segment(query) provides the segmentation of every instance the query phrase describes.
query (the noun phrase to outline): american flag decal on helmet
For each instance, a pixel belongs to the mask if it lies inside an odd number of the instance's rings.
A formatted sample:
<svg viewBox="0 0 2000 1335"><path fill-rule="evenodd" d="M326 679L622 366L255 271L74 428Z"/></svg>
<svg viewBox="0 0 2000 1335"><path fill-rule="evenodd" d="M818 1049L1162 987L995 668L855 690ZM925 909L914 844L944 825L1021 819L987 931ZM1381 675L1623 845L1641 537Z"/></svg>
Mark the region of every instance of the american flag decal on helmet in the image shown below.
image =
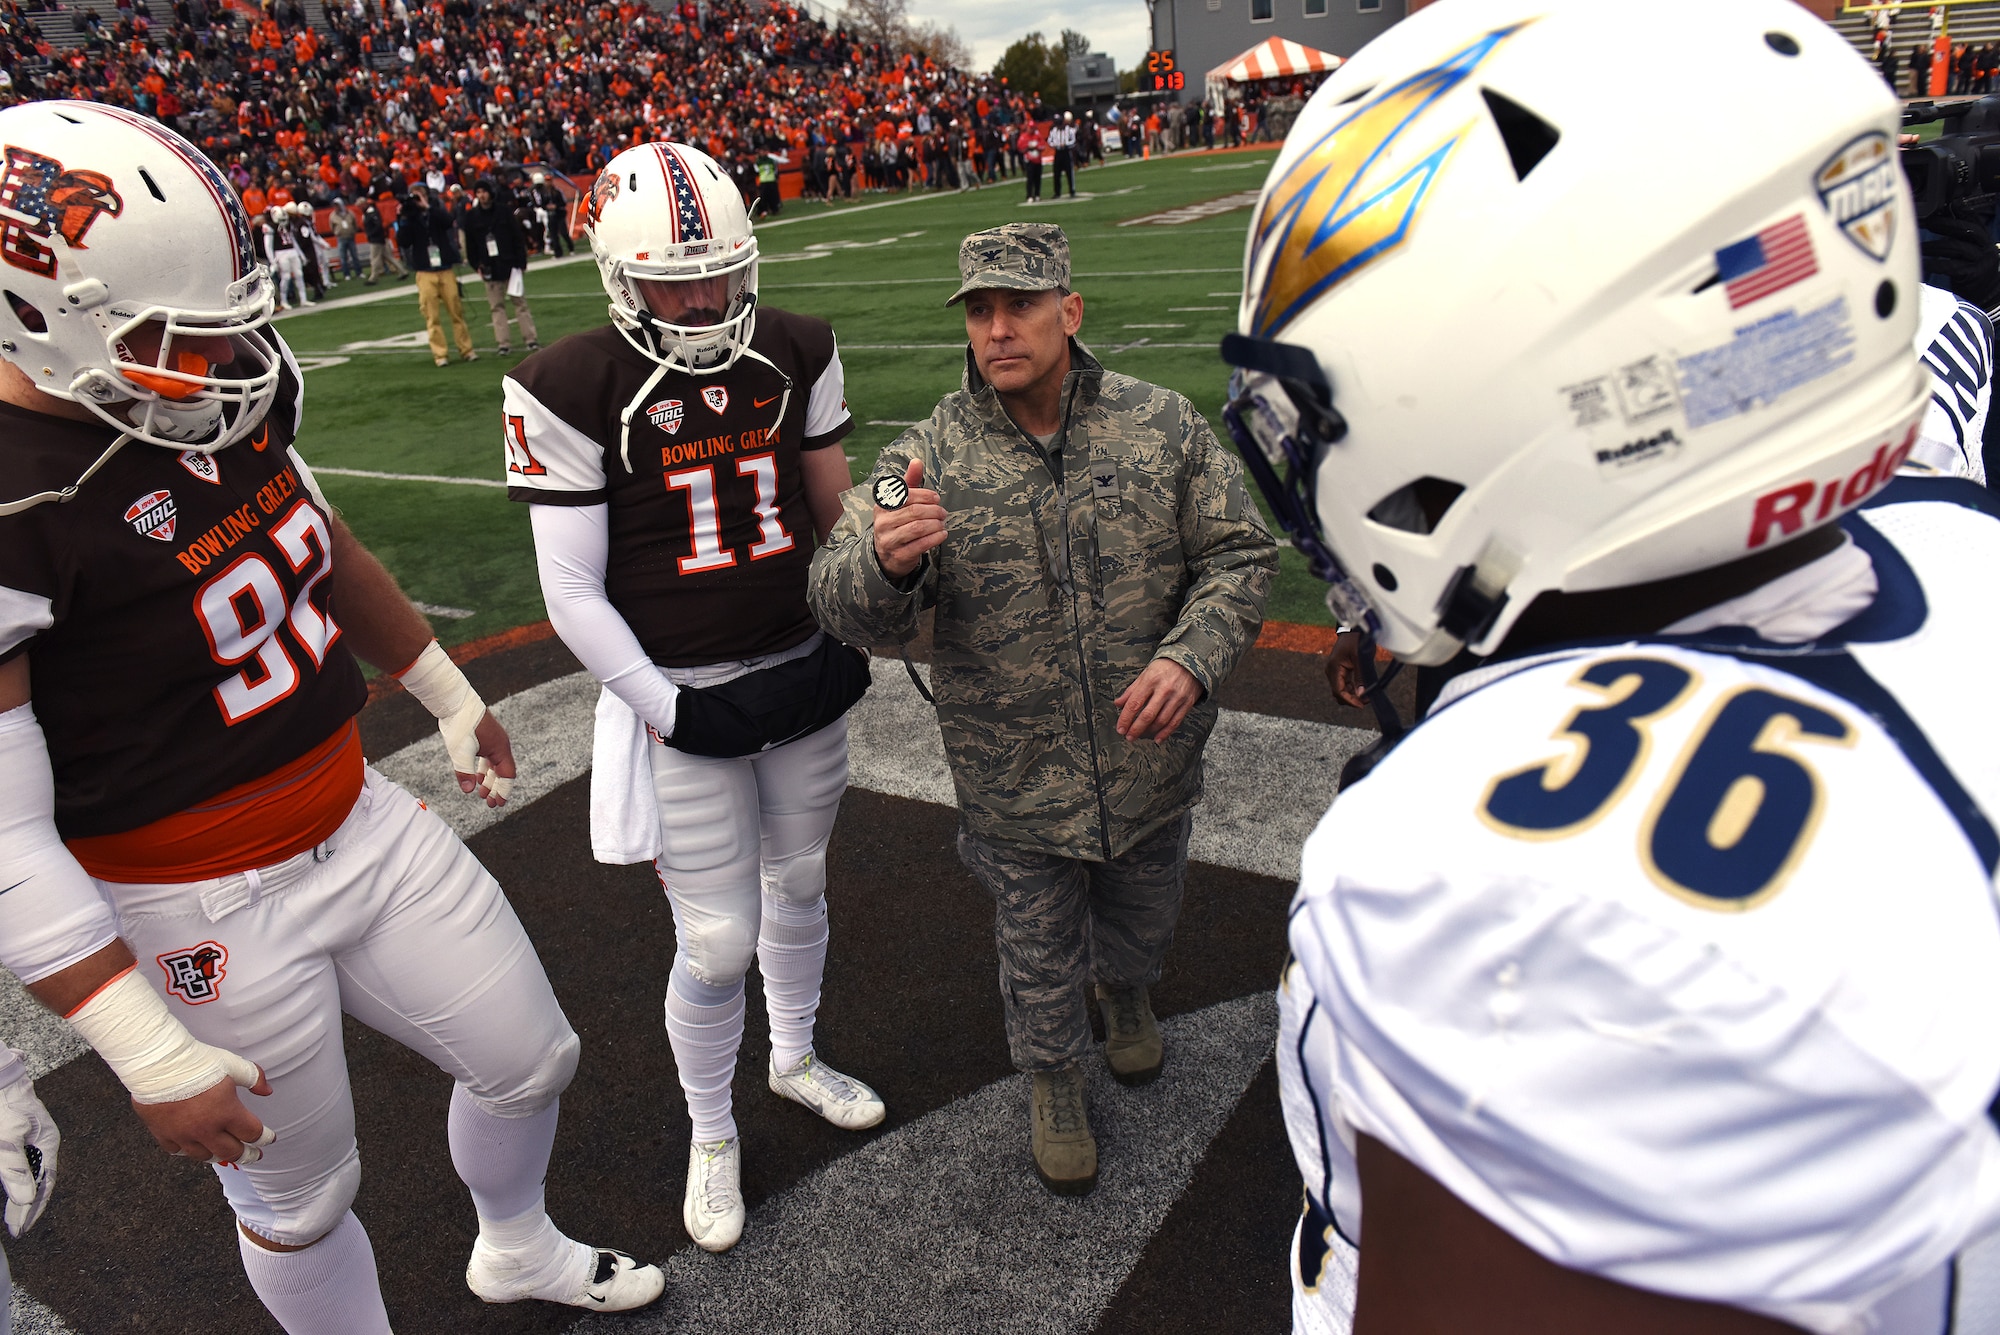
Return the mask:
<svg viewBox="0 0 2000 1335"><path fill-rule="evenodd" d="M689 168L674 149L665 145L656 145L666 177L674 196L674 239L676 243L711 239L711 232L706 208Z"/></svg>
<svg viewBox="0 0 2000 1335"><path fill-rule="evenodd" d="M55 252L47 243L58 234L71 249L88 249L85 237L101 214L120 215L124 205L108 175L91 170L67 170L54 159L9 145L5 149L5 171L0 180L0 259L46 278L56 272Z"/></svg>
<svg viewBox="0 0 2000 1335"><path fill-rule="evenodd" d="M97 113L110 116L143 131L164 146L193 170L222 214L232 245L232 273L238 279L247 276L258 262L247 215L231 183L212 162L184 139L147 118L114 106L87 102L82 105Z"/></svg>
<svg viewBox="0 0 2000 1335"><path fill-rule="evenodd" d="M47 278L54 275L56 266L53 250L43 243L52 232L48 219L50 190L61 171L60 162L8 145L6 149L5 175L0 181L0 254L7 263Z"/></svg>

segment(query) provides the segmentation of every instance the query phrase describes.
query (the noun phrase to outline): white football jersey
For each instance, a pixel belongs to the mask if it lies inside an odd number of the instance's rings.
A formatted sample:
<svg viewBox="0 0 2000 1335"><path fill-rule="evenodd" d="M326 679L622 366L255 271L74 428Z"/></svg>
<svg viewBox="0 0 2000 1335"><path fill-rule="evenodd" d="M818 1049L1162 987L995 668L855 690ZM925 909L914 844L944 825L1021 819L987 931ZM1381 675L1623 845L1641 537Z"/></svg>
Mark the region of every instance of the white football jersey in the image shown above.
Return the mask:
<svg viewBox="0 0 2000 1335"><path fill-rule="evenodd" d="M1950 292L1926 285L1920 288L1920 313L1914 345L1932 380L1932 397L1910 457L1910 463L1936 473L1986 483L1982 444L1990 410L1994 356L1993 328L1984 311Z"/></svg>
<svg viewBox="0 0 2000 1335"><path fill-rule="evenodd" d="M1366 1241L1352 1151L1357 1133L1376 1137L1545 1258L1636 1287L1749 1309L1818 1333L1948 1331L1953 1257L2000 1222L2000 1135L1989 1112L2000 1086L2000 921L1992 880L2000 845L1987 812L2000 812L2000 705L1949 680L2000 659L1991 572L2000 569L2000 511L1984 489L1959 480L1903 478L1843 525L1873 563L1879 590L1864 610L1814 642L1781 646L1742 628L1562 650L1447 695L1433 715L1332 808L1305 845L1279 1051L1287 1117L1310 1200L1294 1249L1300 1330L1345 1330L1354 1267L1338 1240Z"/></svg>

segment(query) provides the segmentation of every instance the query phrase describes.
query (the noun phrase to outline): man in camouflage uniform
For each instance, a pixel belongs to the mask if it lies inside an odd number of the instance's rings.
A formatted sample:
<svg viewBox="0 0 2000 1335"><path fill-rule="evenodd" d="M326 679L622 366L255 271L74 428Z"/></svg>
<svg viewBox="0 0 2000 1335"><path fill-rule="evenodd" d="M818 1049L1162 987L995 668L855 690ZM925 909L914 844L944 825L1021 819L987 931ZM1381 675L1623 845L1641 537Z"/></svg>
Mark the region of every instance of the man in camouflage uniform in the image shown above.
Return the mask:
<svg viewBox="0 0 2000 1335"><path fill-rule="evenodd" d="M1212 693L1256 638L1278 557L1274 543L1243 487L1239 465L1183 396L1103 369L1077 341L1084 300L1070 290L1068 241L1058 226L1018 222L968 236L959 254L969 347L963 387L884 451L870 482L845 494L843 517L812 565L809 599L822 626L850 643L899 644L913 635L921 609L936 607L932 685L962 813L960 857L995 899L1000 976L1011 1057L1034 1081L1032 1145L1039 1175L1053 1191L1079 1195L1094 1186L1097 1165L1078 1064L1092 1044L1085 984L1095 979L1113 1075L1138 1084L1158 1074L1163 1050L1146 991L1159 977L1181 902L1191 808L1201 795L1201 750L1218 714Z"/></svg>

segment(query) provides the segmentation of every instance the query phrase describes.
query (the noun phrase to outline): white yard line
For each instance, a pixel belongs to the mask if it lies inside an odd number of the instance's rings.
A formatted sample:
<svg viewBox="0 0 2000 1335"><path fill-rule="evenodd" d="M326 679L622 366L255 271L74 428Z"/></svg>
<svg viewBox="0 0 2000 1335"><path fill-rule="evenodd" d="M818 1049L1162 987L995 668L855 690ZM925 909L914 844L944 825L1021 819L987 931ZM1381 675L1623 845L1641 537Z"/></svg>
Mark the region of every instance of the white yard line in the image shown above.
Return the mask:
<svg viewBox="0 0 2000 1335"><path fill-rule="evenodd" d="M423 474L410 474L314 465L311 471L318 476L339 476L381 480L503 488L507 485L503 480Z"/></svg>

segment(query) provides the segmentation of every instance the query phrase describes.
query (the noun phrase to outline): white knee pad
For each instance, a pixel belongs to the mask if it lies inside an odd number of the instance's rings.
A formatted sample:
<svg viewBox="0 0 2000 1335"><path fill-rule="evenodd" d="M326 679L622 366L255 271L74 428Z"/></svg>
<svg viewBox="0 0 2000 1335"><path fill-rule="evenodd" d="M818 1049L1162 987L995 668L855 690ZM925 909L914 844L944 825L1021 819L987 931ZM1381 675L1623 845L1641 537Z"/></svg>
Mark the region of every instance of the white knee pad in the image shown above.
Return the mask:
<svg viewBox="0 0 2000 1335"><path fill-rule="evenodd" d="M254 1170L217 1166L216 1171L238 1220L257 1236L287 1247L305 1246L325 1236L341 1223L355 1199L361 1175L359 1154L350 1152L335 1168L295 1191L266 1194L259 1191L259 1176Z"/></svg>
<svg viewBox="0 0 2000 1335"><path fill-rule="evenodd" d="M801 911L814 911L822 900L826 884L826 844L821 844L792 858L765 863L762 869L763 890L771 900Z"/></svg>
<svg viewBox="0 0 2000 1335"><path fill-rule="evenodd" d="M563 1039L544 1051L535 1065L507 1086L488 1092L466 1085L466 1093L479 1108L499 1118L522 1118L534 1116L548 1107L563 1093L574 1077L580 1054L580 1040L574 1032L565 1027Z"/></svg>
<svg viewBox="0 0 2000 1335"><path fill-rule="evenodd" d="M680 952L687 958L689 970L696 979L712 986L729 986L745 976L756 951L757 933L755 925L740 916L708 913L691 906L680 906L675 915Z"/></svg>

